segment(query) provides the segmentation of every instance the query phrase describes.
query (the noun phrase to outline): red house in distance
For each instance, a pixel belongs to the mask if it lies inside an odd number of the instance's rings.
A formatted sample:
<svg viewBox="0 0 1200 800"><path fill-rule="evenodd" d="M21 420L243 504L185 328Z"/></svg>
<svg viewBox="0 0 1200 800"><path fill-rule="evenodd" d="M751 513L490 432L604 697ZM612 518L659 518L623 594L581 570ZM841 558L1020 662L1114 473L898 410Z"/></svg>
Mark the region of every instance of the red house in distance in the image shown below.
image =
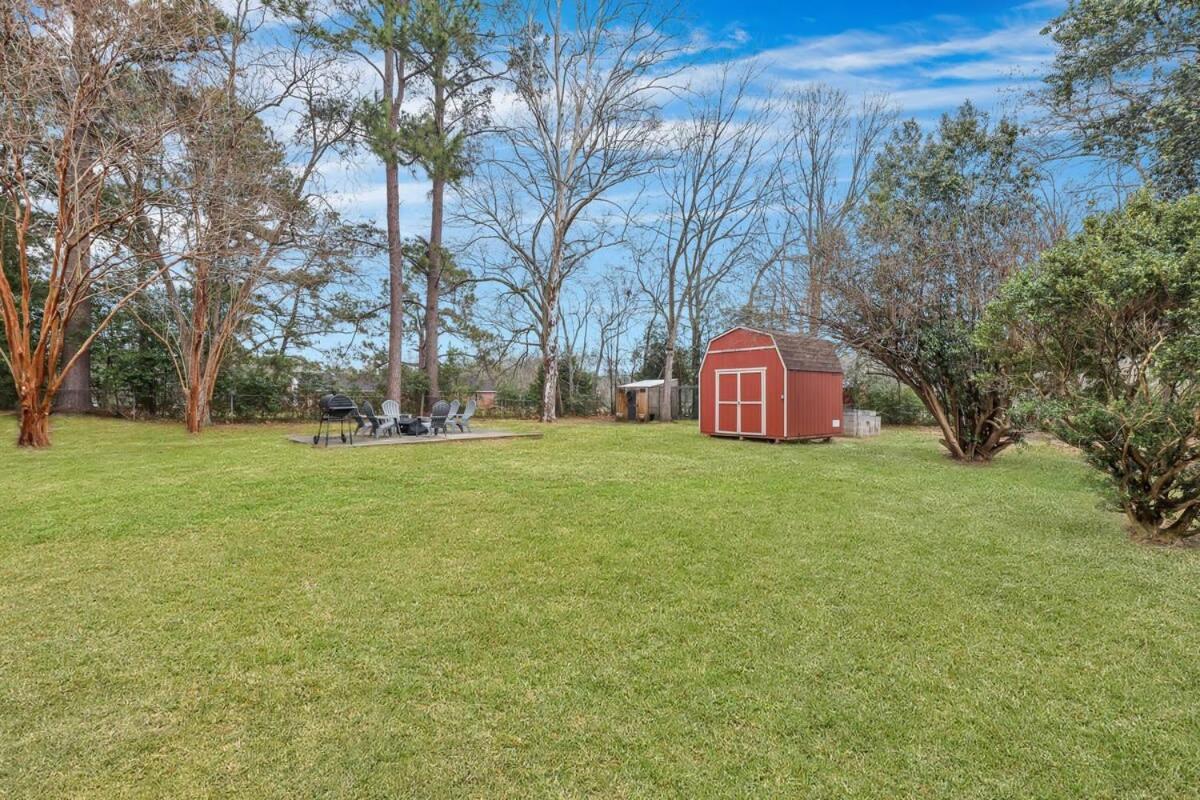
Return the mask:
<svg viewBox="0 0 1200 800"><path fill-rule="evenodd" d="M708 435L766 439L775 441L830 438L841 433L843 401L843 369L833 344L825 340L800 334L735 327L711 340L701 365L699 379L700 432Z"/></svg>

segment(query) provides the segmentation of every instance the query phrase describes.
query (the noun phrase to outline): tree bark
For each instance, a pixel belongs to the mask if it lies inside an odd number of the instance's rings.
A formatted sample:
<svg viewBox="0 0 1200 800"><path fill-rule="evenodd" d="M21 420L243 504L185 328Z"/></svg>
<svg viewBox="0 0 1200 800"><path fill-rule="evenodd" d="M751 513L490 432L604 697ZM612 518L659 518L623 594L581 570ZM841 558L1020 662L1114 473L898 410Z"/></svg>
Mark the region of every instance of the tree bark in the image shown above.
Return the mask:
<svg viewBox="0 0 1200 800"><path fill-rule="evenodd" d="M80 351L81 343L87 339L91 332L92 301L88 298L80 302L66 324L64 331L65 338L62 359L63 363L67 363L79 353L74 363L64 375L58 392L55 399L55 409L60 412L73 413L86 413L92 410L90 389L91 385L90 348Z"/></svg>
<svg viewBox="0 0 1200 800"><path fill-rule="evenodd" d="M927 409L934 418L943 435L941 442L955 460L962 461L970 460L958 441L957 434L955 429L932 389L926 386L913 387Z"/></svg>
<svg viewBox="0 0 1200 800"><path fill-rule="evenodd" d="M668 301L666 311L666 326L664 346L663 385L660 398L660 419L669 422L672 418L670 390L675 358L675 349L678 337L679 310L676 304L676 275L675 268L673 264L668 271L667 280Z"/></svg>
<svg viewBox="0 0 1200 800"><path fill-rule="evenodd" d="M208 403L205 397L205 393L199 381L193 381L188 390L185 418L186 427L189 433L197 434L201 432L205 426L211 422L211 416Z"/></svg>
<svg viewBox="0 0 1200 800"><path fill-rule="evenodd" d="M668 331L668 344L665 348L663 374L664 382L661 393L659 412L659 420L666 422L672 421L673 416L671 391L672 379L675 357L675 346L670 343L674 341L674 332Z"/></svg>
<svg viewBox="0 0 1200 800"><path fill-rule="evenodd" d="M820 320L826 268L822 253L819 252L810 256L809 272L806 290L806 301L807 333L811 336L818 336L820 332Z"/></svg>
<svg viewBox="0 0 1200 800"><path fill-rule="evenodd" d="M558 367L557 310L558 306L557 293L552 290L547 293L546 304L543 309L542 340L543 365L542 409L541 418L543 423L553 423L557 420Z"/></svg>
<svg viewBox="0 0 1200 800"><path fill-rule="evenodd" d="M385 162L386 200L389 277L389 320L387 390L387 397L402 403L402 354L404 323L404 297L405 293L402 248L399 219L400 202L399 197L399 166L393 153ZM393 132L399 129L399 109L395 102L396 70L394 49L384 48L385 63L384 94L389 127Z"/></svg>
<svg viewBox="0 0 1200 800"><path fill-rule="evenodd" d="M388 398L401 401L402 383L402 354L404 323L404 297L405 293L402 250L399 229L399 205L398 166L393 164L386 166L387 222L389 276L389 323L387 389Z"/></svg>
<svg viewBox="0 0 1200 800"><path fill-rule="evenodd" d="M49 415L45 410L42 404L34 400L22 399L18 443L18 447L38 448L45 448L50 446L49 424Z"/></svg>
<svg viewBox="0 0 1200 800"><path fill-rule="evenodd" d="M427 261L429 270L426 279L425 315L425 365L429 386L428 393L431 406L441 398L439 378L439 317L441 281L443 265L442 252L444 209L445 179L435 176L432 183L431 212L431 223Z"/></svg>
<svg viewBox="0 0 1200 800"><path fill-rule="evenodd" d="M543 369L544 379L542 395L542 423L554 423L557 418L557 395L558 373L557 343L552 341L545 350L545 354L543 358Z"/></svg>
<svg viewBox="0 0 1200 800"><path fill-rule="evenodd" d="M83 413L91 410L90 386L90 354L79 350L91 332L92 300L85 294L65 323L62 363L69 363L78 353L78 358L64 375L54 402L55 410L73 413ZM90 265L90 238L84 236L68 254L64 282L69 292L74 291L85 281ZM89 184L88 177L94 163L92 135L86 134L83 139L83 145L77 162L73 162L70 168L71 186L78 190ZM84 36L77 34L72 40L72 56L76 64L94 63L92 55L88 52ZM71 3L70 12L77 31L86 30L90 22L87 3Z"/></svg>
<svg viewBox="0 0 1200 800"><path fill-rule="evenodd" d="M1123 505L1126 516L1132 527L1146 540L1162 544L1174 544L1184 541L1200 534L1196 528L1195 523L1200 513L1200 506L1189 506L1172 521L1169 513L1165 515L1162 510L1152 507L1149 503L1126 500Z"/></svg>
<svg viewBox="0 0 1200 800"><path fill-rule="evenodd" d="M91 333L92 299L86 294L76 306L64 327L64 340L62 363L67 364L78 355L75 361L63 376L55 401L55 410L70 413L85 413L91 411L91 383L90 348L80 349ZM85 238L69 253L67 272L71 286L78 286L83 280L90 266L90 241Z"/></svg>
<svg viewBox="0 0 1200 800"><path fill-rule="evenodd" d="M698 379L700 364L703 354L703 349L704 343L702 339L701 317L699 313L689 314L689 318L691 345L691 351L688 355L691 375L691 379Z"/></svg>
<svg viewBox="0 0 1200 800"><path fill-rule="evenodd" d="M185 425L189 433L199 433L212 424L212 403L216 384L227 347L227 339L218 333L210 333L199 338L208 343L208 350L196 353L194 363L189 365L189 380L185 390L187 400L185 408Z"/></svg>

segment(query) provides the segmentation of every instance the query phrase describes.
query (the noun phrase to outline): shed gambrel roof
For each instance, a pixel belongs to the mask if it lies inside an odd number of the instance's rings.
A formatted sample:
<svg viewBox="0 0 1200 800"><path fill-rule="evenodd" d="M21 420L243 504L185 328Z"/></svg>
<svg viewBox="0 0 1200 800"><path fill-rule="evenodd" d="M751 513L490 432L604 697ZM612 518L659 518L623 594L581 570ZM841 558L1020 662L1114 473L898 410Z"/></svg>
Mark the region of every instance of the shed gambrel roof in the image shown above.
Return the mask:
<svg viewBox="0 0 1200 800"><path fill-rule="evenodd" d="M763 331L774 338L778 350L787 369L814 372L843 373L843 368L836 352L834 344L826 340L801 334L776 331Z"/></svg>

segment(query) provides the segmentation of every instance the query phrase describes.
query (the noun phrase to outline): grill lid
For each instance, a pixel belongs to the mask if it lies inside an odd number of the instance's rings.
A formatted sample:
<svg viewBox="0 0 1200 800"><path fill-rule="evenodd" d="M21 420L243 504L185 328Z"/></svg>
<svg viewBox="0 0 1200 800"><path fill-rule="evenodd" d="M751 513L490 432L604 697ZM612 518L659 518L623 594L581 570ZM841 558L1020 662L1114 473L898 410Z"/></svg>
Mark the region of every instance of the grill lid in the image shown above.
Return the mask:
<svg viewBox="0 0 1200 800"><path fill-rule="evenodd" d="M320 403L320 407L323 415L335 417L345 417L357 411L356 405L348 396L341 394L330 394L321 398Z"/></svg>

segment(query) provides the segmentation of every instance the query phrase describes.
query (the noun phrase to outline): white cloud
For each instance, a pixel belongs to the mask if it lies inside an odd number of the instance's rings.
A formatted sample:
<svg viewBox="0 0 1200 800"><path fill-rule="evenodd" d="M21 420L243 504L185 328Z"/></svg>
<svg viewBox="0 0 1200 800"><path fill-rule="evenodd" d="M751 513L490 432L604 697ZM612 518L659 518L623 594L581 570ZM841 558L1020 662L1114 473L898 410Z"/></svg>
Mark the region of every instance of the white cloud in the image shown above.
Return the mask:
<svg viewBox="0 0 1200 800"><path fill-rule="evenodd" d="M332 205L346 217L357 221L374 222L382 229L386 224L386 185L383 181L382 166L373 163L370 170L371 176L370 183L359 180L347 181L331 198ZM401 206L400 213L401 232L403 236L428 235L429 203L430 183L426 180L403 175L399 186Z"/></svg>
<svg viewBox="0 0 1200 800"><path fill-rule="evenodd" d="M693 29L687 42L682 49L684 53L692 54L726 50L736 50L741 49L751 41L751 37L745 29L737 25L730 25L715 35L706 28L697 28Z"/></svg>
<svg viewBox="0 0 1200 800"><path fill-rule="evenodd" d="M1063 4L1058 0L1039 0L1013 8L1010 13L987 24L944 15L876 29L852 29L832 34L800 38L786 44L725 60L713 59L685 70L690 83L701 86L711 82L723 63L756 64L762 67L762 87L790 88L815 81L827 82L854 95L885 91L909 114L949 108L969 99L983 106L992 106L1014 87L1025 88L1042 75L1053 54L1051 43L1040 32L1048 16Z"/></svg>

